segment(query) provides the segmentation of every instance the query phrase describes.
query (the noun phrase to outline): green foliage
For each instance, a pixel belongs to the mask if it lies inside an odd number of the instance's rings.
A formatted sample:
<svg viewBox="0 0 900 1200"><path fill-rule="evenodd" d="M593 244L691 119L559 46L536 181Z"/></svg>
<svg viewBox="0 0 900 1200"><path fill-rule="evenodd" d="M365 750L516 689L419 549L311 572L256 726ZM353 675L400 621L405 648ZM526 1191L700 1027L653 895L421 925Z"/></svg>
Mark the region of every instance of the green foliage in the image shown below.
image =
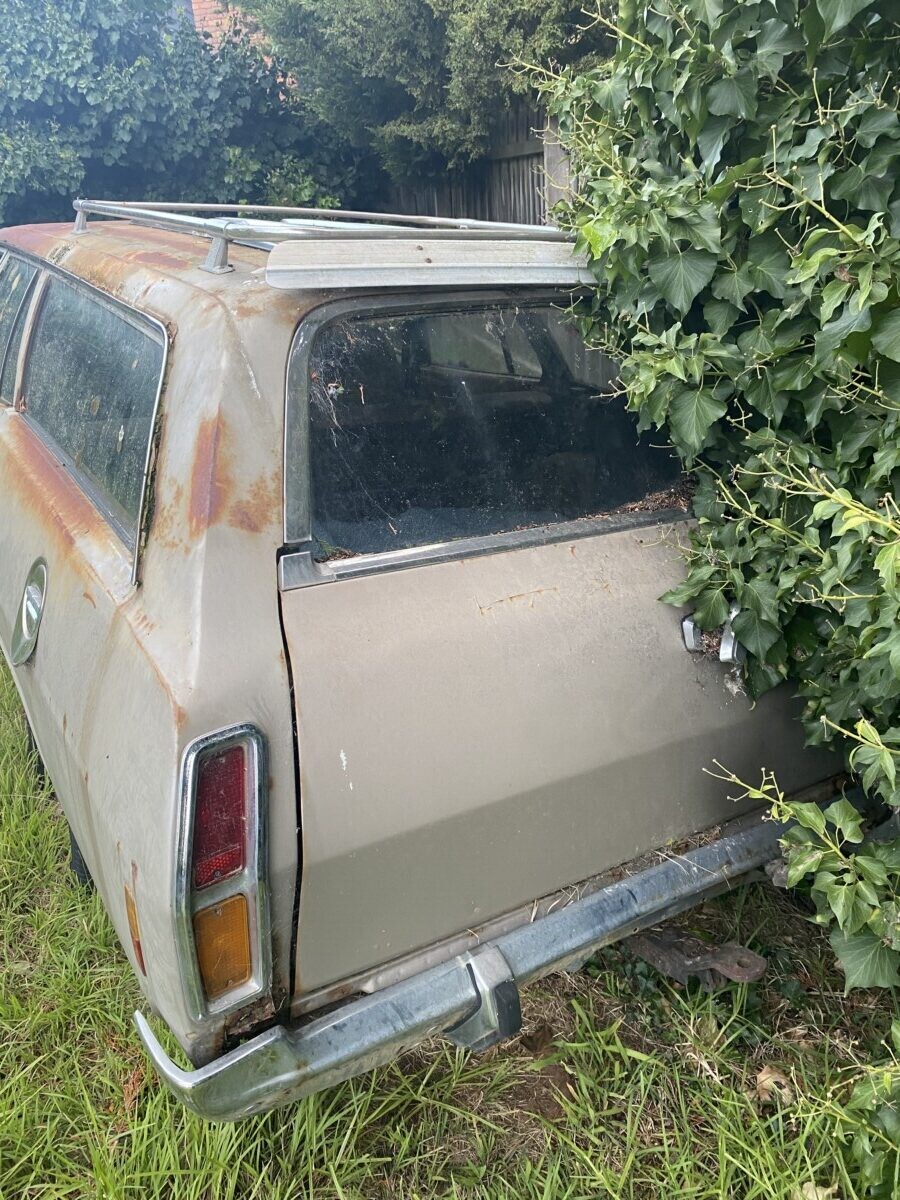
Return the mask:
<svg viewBox="0 0 900 1200"><path fill-rule="evenodd" d="M345 152L325 150L328 140L297 94L286 86L278 64L267 59L237 24L216 50L165 0L107 0L58 4L48 0L0 0L0 219L10 222L70 216L73 195L216 200L262 200L273 188L282 199L324 199L353 185L352 162Z"/></svg>
<svg viewBox="0 0 900 1200"><path fill-rule="evenodd" d="M341 137L372 155L373 163L400 182L460 165L484 153L497 120L515 92L527 90L528 81L504 66L515 61L569 60L609 45L605 28L587 23L578 0L389 0L246 0L240 8L254 15L319 117Z"/></svg>
<svg viewBox="0 0 900 1200"><path fill-rule="evenodd" d="M653 0L622 0L615 56L603 69L539 73L538 82L572 157L578 188L560 214L592 261L597 289L577 313L585 335L619 355L624 386L642 428L663 428L700 479L688 578L664 598L673 604L692 604L703 628L719 626L733 600L740 608L733 627L750 652L746 679L754 696L789 679L805 700L803 720L811 742L840 744L867 791L900 808L900 170L898 87L900 28L895 0ZM900 984L900 847L863 844L844 807L809 819L787 841L792 882L810 875L821 918L835 923L834 944L850 986Z"/></svg>

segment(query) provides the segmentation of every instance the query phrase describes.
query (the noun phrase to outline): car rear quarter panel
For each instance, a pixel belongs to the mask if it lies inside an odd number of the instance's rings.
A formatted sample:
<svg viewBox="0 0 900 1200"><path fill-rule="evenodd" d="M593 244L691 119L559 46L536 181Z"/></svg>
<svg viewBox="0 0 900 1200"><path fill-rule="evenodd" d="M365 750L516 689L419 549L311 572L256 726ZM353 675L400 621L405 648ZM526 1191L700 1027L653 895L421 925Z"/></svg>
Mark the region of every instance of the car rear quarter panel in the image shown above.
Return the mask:
<svg viewBox="0 0 900 1200"><path fill-rule="evenodd" d="M195 737L247 720L261 728L269 747L270 876L276 998L287 995L297 854L297 833L290 690L279 622L275 559L281 542L282 412L285 362L298 307L291 297L277 296L273 313L246 270L229 281L242 295L212 293L183 274L183 259L172 258L172 276L166 274L165 250L149 236L150 249L98 253L87 236L50 243L43 232L26 230L18 237L0 236L48 257L87 281L163 321L170 343L145 546L137 589L130 583L130 554L17 412L0 411L0 492L8 501L23 560L38 546L53 546L50 597L37 651L45 668L45 701L36 694L33 666L15 672L32 720L63 731L62 749L49 753L47 766L125 950L133 958L124 907L123 883L134 885L148 976L140 980L149 999L197 1062L211 1056L221 1039L221 1022L195 1022L184 1003L173 933L174 867L178 820L178 772L184 750ZM11 621L24 581L0 571L0 639L8 650ZM98 609L109 611L105 627L95 619ZM48 727L38 743L53 746Z"/></svg>

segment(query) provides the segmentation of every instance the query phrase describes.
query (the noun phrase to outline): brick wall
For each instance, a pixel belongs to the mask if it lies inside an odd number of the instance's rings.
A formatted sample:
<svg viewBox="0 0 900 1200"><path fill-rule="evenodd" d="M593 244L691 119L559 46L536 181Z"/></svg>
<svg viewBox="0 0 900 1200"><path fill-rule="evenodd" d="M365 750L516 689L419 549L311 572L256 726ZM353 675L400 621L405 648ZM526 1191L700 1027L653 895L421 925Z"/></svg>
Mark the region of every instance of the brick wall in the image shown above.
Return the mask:
<svg viewBox="0 0 900 1200"><path fill-rule="evenodd" d="M215 38L220 37L228 25L230 19L226 4L219 0L192 0L192 7L194 22L197 29L209 32Z"/></svg>

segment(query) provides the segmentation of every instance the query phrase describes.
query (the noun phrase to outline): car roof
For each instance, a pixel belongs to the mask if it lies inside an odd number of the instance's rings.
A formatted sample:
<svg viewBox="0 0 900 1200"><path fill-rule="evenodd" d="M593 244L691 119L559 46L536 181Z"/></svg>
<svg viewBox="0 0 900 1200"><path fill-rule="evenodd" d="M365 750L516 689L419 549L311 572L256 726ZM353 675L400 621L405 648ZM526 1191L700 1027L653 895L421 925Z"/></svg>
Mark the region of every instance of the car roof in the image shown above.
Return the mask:
<svg viewBox="0 0 900 1200"><path fill-rule="evenodd" d="M184 287L222 304L236 319L265 310L266 318L294 328L300 316L329 297L321 292L276 292L265 280L266 251L260 247L231 244L228 259L233 270L218 274L201 269L210 242L201 236L118 221L93 220L84 232L76 233L72 223L32 224L0 229L0 244L48 262L108 293L168 321L185 310ZM175 289L158 286L167 281L183 285Z"/></svg>

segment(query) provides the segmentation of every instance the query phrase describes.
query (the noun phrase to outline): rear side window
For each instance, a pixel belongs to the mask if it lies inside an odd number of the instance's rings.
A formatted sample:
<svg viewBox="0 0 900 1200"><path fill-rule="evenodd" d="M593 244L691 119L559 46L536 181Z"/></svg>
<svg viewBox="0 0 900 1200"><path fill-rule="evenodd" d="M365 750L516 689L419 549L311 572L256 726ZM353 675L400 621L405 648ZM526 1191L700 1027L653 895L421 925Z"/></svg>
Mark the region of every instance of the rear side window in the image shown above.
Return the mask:
<svg viewBox="0 0 900 1200"><path fill-rule="evenodd" d="M0 404L13 404L16 368L27 306L26 302L36 271L31 265L12 256L8 256L0 270Z"/></svg>
<svg viewBox="0 0 900 1200"><path fill-rule="evenodd" d="M386 551L572 521L635 505L674 486L681 473L671 455L638 436L635 420L614 388L615 367L602 353L588 350L564 315L550 303L523 305L506 302L460 309L345 318L325 325L313 340L305 375L292 369L290 387L304 386L308 403L308 428L288 441L300 462L288 462L288 490L303 489L308 459L310 523L320 558Z"/></svg>
<svg viewBox="0 0 900 1200"><path fill-rule="evenodd" d="M155 405L164 358L163 334L56 277L49 279L30 347L23 390L25 412L56 444L70 468L87 481L88 490L130 542L136 537L144 469L152 432Z"/></svg>

